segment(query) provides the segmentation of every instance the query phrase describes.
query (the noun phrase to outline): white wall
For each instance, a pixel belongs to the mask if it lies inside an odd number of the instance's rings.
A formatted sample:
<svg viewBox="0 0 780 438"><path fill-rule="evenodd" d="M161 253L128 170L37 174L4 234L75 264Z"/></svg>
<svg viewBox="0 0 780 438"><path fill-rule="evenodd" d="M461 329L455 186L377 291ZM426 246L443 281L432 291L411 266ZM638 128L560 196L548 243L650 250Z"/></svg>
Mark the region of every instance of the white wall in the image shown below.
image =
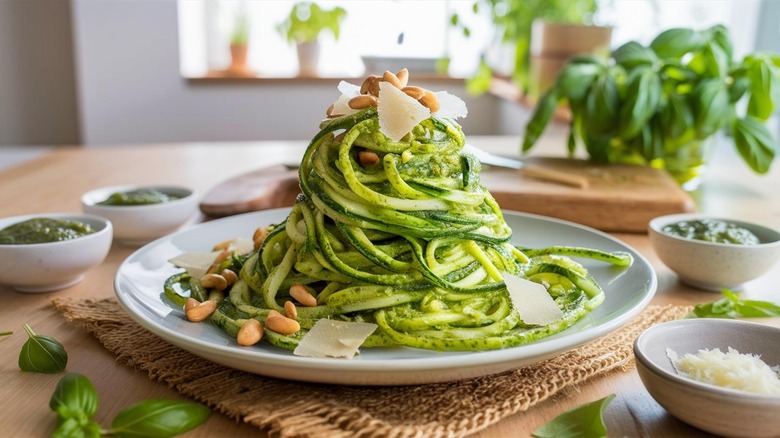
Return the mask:
<svg viewBox="0 0 780 438"><path fill-rule="evenodd" d="M336 83L304 82L294 84L271 81L267 84L249 83L191 83L179 76L177 8L175 0L73 0L73 16L82 140L86 145L103 145L125 143L284 139L306 139L313 136L326 108L338 97ZM489 134L495 132L498 106L494 97L467 98L463 89L448 90L466 98L470 113L463 123L466 134ZM436 84L424 84L438 90Z"/></svg>
<svg viewBox="0 0 780 438"><path fill-rule="evenodd" d="M79 142L78 121L72 52L70 5L69 1L31 0L0 0L0 145L73 144Z"/></svg>

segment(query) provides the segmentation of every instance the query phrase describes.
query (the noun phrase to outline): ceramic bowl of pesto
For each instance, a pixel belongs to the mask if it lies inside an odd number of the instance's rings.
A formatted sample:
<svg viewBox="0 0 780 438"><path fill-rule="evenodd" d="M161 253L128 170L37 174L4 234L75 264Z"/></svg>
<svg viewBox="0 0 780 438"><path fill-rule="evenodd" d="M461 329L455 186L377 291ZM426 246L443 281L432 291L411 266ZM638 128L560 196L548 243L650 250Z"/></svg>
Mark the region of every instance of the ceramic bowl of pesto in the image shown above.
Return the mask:
<svg viewBox="0 0 780 438"><path fill-rule="evenodd" d="M79 283L90 269L102 263L111 248L113 231L112 222L102 217L84 214L50 213L0 218L0 284L9 286L21 292L48 292L66 288Z"/></svg>
<svg viewBox="0 0 780 438"><path fill-rule="evenodd" d="M657 255L664 264L677 274L681 281L699 289L717 291L726 288L737 290L741 289L744 283L757 278L769 271L780 261L780 231L761 225L744 221L698 214L676 214L658 217L651 220L648 226L649 239Z"/></svg>
<svg viewBox="0 0 780 438"><path fill-rule="evenodd" d="M638 373L647 391L665 410L678 419L695 427L720 436L741 437L777 437L780 430L780 396L777 392L780 381L776 375L780 362L780 328L748 321L706 318L677 320L654 325L637 337L633 346ZM764 364L756 364L756 355Z"/></svg>
<svg viewBox="0 0 780 438"><path fill-rule="evenodd" d="M170 234L195 217L198 201L194 192L186 187L155 185L122 185L96 189L85 193L81 200L83 211L109 219L114 226L114 241L125 246L140 246L165 235Z"/></svg>

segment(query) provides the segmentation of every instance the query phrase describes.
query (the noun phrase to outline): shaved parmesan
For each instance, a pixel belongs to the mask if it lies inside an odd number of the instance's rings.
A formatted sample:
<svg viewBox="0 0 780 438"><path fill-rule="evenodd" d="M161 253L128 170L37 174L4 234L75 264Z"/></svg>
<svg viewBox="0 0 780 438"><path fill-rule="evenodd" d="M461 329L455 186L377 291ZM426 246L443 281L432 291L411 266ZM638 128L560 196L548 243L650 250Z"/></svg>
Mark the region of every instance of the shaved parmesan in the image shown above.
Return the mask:
<svg viewBox="0 0 780 438"><path fill-rule="evenodd" d="M325 319L319 319L299 343L294 351L294 355L310 357L321 357L352 358L357 352L360 346L376 329L378 325L370 323L353 322Z"/></svg>
<svg viewBox="0 0 780 438"><path fill-rule="evenodd" d="M215 260L221 251L215 251L213 252L189 252L181 254L168 260L169 262L178 267L185 269L192 278L200 278L204 276L211 265Z"/></svg>
<svg viewBox="0 0 780 438"><path fill-rule="evenodd" d="M532 325L545 326L557 321L563 318L563 313L549 294L543 285L515 276L504 273L503 276L511 301L524 323Z"/></svg>
<svg viewBox="0 0 780 438"><path fill-rule="evenodd" d="M780 395L780 379L777 371L761 360L759 356L748 354L742 354L730 347L726 353L717 348L711 350L703 349L694 354L686 354L681 358L670 348L666 349L667 354L675 369L679 374L698 381L732 389L761 394Z"/></svg>
<svg viewBox="0 0 780 438"><path fill-rule="evenodd" d="M440 109L434 114L438 117L456 119L466 117L468 112L465 102L460 98L445 91L435 93L440 105Z"/></svg>
<svg viewBox="0 0 780 438"><path fill-rule="evenodd" d="M337 88L343 95L349 98L354 97L360 94L360 86L352 84L348 82L344 81L340 81L340 82Z"/></svg>
<svg viewBox="0 0 780 438"><path fill-rule="evenodd" d="M387 82L379 82L380 87L378 109L380 131L389 138L394 141L398 141L411 131L414 127L422 121L430 117L430 110L419 102L406 94L398 88Z"/></svg>
<svg viewBox="0 0 780 438"><path fill-rule="evenodd" d="M350 107L348 103L351 98L345 95L341 95L337 101L332 105L334 106L332 112L333 115L346 115L353 114L359 111Z"/></svg>
<svg viewBox="0 0 780 438"><path fill-rule="evenodd" d="M254 249L254 241L244 238L236 238L229 245L228 249L233 251L238 254L246 254L250 252Z"/></svg>

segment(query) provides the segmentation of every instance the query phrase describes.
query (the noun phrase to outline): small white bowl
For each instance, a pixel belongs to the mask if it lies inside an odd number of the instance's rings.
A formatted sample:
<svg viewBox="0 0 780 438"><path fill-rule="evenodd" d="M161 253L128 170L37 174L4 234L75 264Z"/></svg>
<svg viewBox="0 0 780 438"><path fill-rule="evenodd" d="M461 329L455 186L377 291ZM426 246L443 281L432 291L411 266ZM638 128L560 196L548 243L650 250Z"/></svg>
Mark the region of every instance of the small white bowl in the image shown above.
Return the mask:
<svg viewBox="0 0 780 438"><path fill-rule="evenodd" d="M76 221L88 224L95 229L95 233L69 240L48 243L0 245L0 284L6 284L19 291L26 292L47 292L66 288L76 284L84 278L85 272L103 262L111 247L113 229L111 222L100 216L60 213L56 214L45 213L39 214L0 218L0 229L32 218L50 218Z"/></svg>
<svg viewBox="0 0 780 438"><path fill-rule="evenodd" d="M677 274L681 281L694 287L706 290L719 291L724 288L739 290L744 283L759 277L770 270L780 259L780 232L767 227L742 221L697 214L677 214L658 217L651 220L648 227L649 240L662 262ZM759 239L761 243L756 245L747 245L716 243L699 240L688 239L667 234L661 230L666 226L680 222L700 219L714 219L732 223L753 232Z"/></svg>
<svg viewBox="0 0 780 438"><path fill-rule="evenodd" d="M659 324L651 327L636 339L633 347L639 376L651 396L673 416L693 426L715 434L726 436L775 437L780 433L780 396L756 394L712 385L678 375L666 353L668 347L681 357L686 354L695 354L701 349L719 349L725 353L730 346L743 354L760 355L762 360L770 366L780 366L780 328L745 321L721 319L686 319Z"/></svg>
<svg viewBox="0 0 780 438"><path fill-rule="evenodd" d="M198 201L193 191L183 187L155 185L124 185L95 189L84 194L81 200L83 212L104 217L113 222L114 230L114 238L118 243L129 246L139 246L175 231L190 219L197 210ZM180 198L169 202L155 204L120 206L97 204L104 201L114 193L131 191L138 189L155 189Z"/></svg>

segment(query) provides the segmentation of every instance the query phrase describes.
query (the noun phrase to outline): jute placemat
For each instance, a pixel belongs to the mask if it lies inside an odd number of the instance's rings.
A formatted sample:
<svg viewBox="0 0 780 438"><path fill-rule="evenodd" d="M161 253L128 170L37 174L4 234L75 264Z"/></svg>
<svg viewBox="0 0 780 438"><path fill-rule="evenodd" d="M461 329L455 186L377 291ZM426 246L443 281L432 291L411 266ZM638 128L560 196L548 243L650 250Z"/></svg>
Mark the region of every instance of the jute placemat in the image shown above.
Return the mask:
<svg viewBox="0 0 780 438"><path fill-rule="evenodd" d="M68 320L84 327L123 363L146 371L152 379L162 382L228 416L257 426L274 436L291 437L405 436L434 437L464 436L483 429L510 415L524 411L562 390L614 369L625 369L633 362L632 343L643 330L654 324L684 317L691 307L650 306L626 326L589 344L539 364L501 374L462 381L416 386L376 387L333 386L294 382L255 375L221 366L166 343L134 322L113 298L99 300L58 298L53 304Z"/></svg>

